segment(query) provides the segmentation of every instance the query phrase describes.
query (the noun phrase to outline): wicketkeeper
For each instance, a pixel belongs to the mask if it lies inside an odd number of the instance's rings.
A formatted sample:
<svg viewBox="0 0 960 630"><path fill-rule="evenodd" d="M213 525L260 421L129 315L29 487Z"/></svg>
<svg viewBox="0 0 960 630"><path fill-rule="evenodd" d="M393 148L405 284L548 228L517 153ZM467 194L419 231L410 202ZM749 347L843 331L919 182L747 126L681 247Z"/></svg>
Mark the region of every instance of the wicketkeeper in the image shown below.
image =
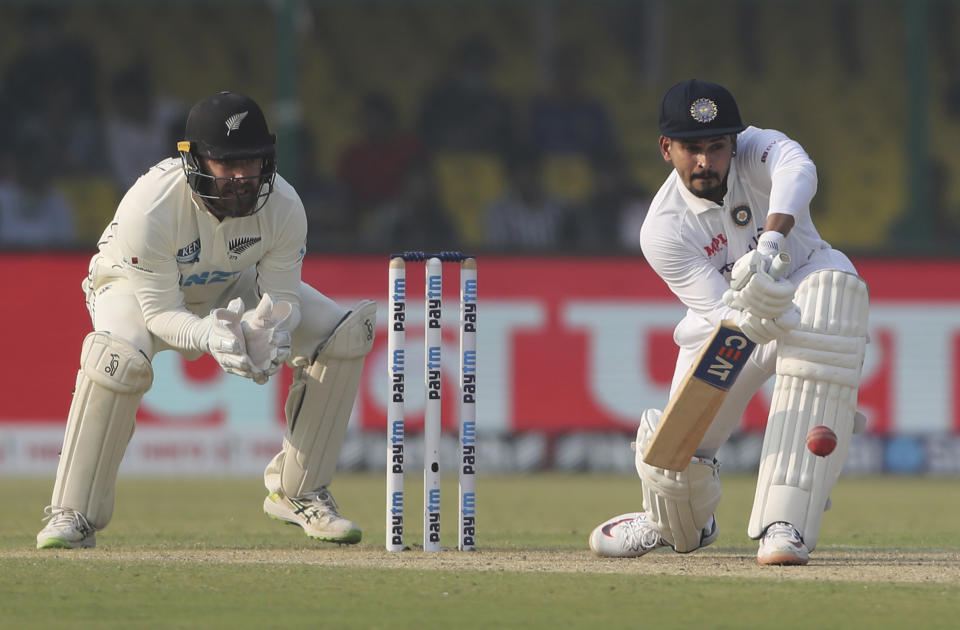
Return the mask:
<svg viewBox="0 0 960 630"><path fill-rule="evenodd" d="M102 236L83 286L93 326L82 345L79 369L46 525L37 535L37 548L94 547L96 531L105 528L112 517L117 471L134 429L138 404L153 382L152 358L157 352L173 349L191 360L210 353L225 371L263 384L286 363L294 367L294 379L285 404L287 427L281 450L266 466L264 511L268 516L299 525L309 537L341 543L357 543L362 535L356 524L340 515L330 489L365 359L374 342L375 304L367 299L348 311L300 280L307 225L304 207L294 188L276 172L275 139L260 108L250 97L224 91L199 101L189 113L178 157L159 161L130 188Z"/></svg>
<svg viewBox="0 0 960 630"><path fill-rule="evenodd" d="M809 206L818 186L815 166L801 146L779 131L744 126L733 96L722 86L692 79L673 86L662 100L659 119L661 155L675 167L653 200L639 237L646 260L688 309L673 335L680 349L671 389L673 394L715 328L724 318L736 321L744 333L759 345L724 401L686 470L675 472L647 465L642 457L661 415L660 409L645 410L636 439L636 465L642 484L643 511L620 515L600 524L589 537L590 548L600 556L636 557L662 546L684 554L715 542L719 529L714 513L722 495L716 454L738 425L750 398L775 374L774 393L763 443L756 494L747 532L759 541L759 564L806 564L818 540L822 518L847 456L852 434L865 423L855 409L867 338L868 290L848 258L822 240L813 224ZM826 425L836 432L839 443L831 456L818 459L805 449L805 434L815 425ZM772 258L781 252L789 253L792 262L784 279L775 280L769 273Z"/></svg>

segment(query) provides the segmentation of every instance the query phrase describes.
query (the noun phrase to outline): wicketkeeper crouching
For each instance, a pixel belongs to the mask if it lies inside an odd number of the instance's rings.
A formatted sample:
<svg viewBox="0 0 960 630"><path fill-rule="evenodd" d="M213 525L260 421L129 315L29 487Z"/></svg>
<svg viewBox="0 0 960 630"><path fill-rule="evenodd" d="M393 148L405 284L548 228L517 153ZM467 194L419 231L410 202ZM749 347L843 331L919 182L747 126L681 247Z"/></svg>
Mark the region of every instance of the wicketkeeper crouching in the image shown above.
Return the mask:
<svg viewBox="0 0 960 630"><path fill-rule="evenodd" d="M275 170L275 139L258 104L246 96L225 91L200 100L189 114L178 158L166 158L154 166L130 188L102 236L83 286L94 329L82 343L80 365L46 525L37 535L37 549L94 547L95 532L106 527L112 518L117 470L134 431L137 407L153 381L152 356L172 348L191 360L209 352L227 372L264 383L286 363L294 367L294 379L285 404L287 427L281 450L266 466L264 511L268 516L299 525L310 538L352 544L362 539L360 527L340 514L330 489L365 358L373 346L376 305L367 299L348 311L300 280L307 224L303 205L294 189Z"/></svg>
<svg viewBox="0 0 960 630"><path fill-rule="evenodd" d="M643 411L636 442L636 467L641 480L643 511L618 515L597 526L588 538L591 549L599 556L636 557L663 546L685 554L715 542L719 533L715 511L722 497L717 453L739 424L749 399L775 374L774 392L763 442L756 493L748 529L749 537L759 539L758 562L764 565L805 565L818 540L822 518L847 456L852 434L864 426L865 418L855 410L867 340L868 290L848 258L821 239L810 217L810 205L817 188L816 167L801 146L779 131L744 126L732 94L720 85L689 79L670 88L660 105L660 154L675 167L652 202L639 237L645 259L688 309L673 333L679 352L670 393L674 393L721 320L733 320L757 346L684 470L677 472L649 465L642 457L662 415L658 408ZM805 434L816 425L827 425L838 435L838 446L828 457L816 457L805 448ZM783 280L770 275L771 261L783 251L791 261Z"/></svg>

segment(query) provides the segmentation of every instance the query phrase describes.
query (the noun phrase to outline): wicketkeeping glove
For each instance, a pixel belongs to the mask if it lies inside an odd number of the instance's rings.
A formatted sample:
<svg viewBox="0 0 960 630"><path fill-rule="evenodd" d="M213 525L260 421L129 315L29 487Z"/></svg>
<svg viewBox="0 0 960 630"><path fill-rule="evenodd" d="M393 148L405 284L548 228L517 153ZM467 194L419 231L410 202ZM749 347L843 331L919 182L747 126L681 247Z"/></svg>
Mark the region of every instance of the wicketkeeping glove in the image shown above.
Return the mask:
<svg viewBox="0 0 960 630"><path fill-rule="evenodd" d="M250 358L247 353L241 325L241 320L244 308L242 298L236 298L228 304L227 308L213 309L207 319L211 322L207 340L208 352L212 355L226 372L235 374L248 378L254 378L254 371Z"/></svg>
<svg viewBox="0 0 960 630"><path fill-rule="evenodd" d="M241 324L243 337L247 351L255 371L254 380L263 385L269 377L278 372L291 354L291 336L289 331L282 329L292 312L292 305L288 302L282 301L274 303L269 294L264 294L260 302L255 309L244 313Z"/></svg>

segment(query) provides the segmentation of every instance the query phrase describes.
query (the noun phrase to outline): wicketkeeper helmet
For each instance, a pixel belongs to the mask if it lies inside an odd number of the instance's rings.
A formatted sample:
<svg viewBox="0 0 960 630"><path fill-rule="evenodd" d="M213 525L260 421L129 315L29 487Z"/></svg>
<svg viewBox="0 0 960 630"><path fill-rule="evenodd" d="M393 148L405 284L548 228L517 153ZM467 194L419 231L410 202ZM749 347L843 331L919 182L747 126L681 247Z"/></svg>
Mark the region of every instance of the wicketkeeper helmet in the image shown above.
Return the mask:
<svg viewBox="0 0 960 630"><path fill-rule="evenodd" d="M241 197L235 194L222 195L218 193L217 180L232 180L237 183L254 177L258 179L255 195L249 195L249 209L233 212L232 216L248 216L260 210L272 192L276 173L275 146L276 136L269 131L264 113L253 99L237 93L225 91L203 99L194 105L187 118L184 140L177 145L188 182L194 192L209 206L211 201L247 201L247 197ZM251 177L217 178L201 169L200 157L221 161L253 159L261 159L261 174Z"/></svg>

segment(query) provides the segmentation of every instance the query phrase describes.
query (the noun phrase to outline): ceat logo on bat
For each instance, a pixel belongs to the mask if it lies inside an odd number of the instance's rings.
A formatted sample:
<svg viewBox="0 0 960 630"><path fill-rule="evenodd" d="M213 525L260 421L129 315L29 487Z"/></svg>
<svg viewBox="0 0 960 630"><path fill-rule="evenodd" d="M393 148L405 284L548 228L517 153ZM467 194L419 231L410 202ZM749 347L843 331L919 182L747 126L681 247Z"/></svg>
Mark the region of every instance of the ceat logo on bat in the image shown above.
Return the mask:
<svg viewBox="0 0 960 630"><path fill-rule="evenodd" d="M720 389L727 390L731 387L749 358L756 344L750 340L738 329L721 326L710 343L700 362L696 367L694 377L704 382Z"/></svg>

